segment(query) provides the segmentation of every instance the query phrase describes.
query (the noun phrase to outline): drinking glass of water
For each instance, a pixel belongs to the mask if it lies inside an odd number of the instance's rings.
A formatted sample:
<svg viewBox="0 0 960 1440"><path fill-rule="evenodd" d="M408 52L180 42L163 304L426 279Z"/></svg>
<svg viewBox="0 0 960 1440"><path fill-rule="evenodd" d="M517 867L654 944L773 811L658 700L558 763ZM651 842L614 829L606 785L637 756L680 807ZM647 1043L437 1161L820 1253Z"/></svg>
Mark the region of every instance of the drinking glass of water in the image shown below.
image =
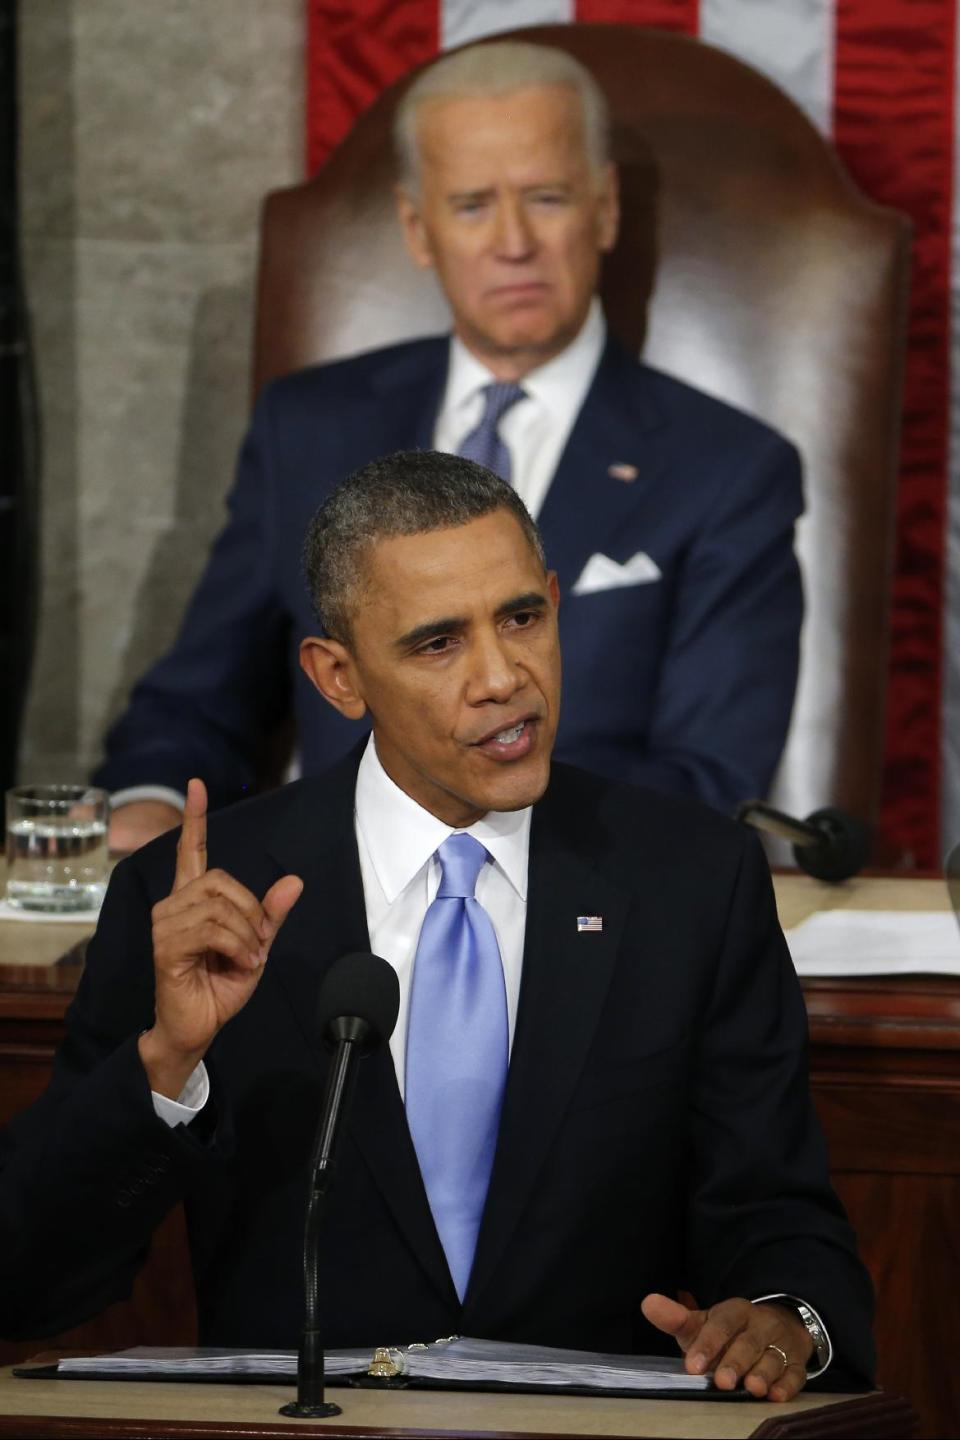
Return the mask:
<svg viewBox="0 0 960 1440"><path fill-rule="evenodd" d="M9 905L23 910L57 912L98 909L105 893L108 867L107 827L108 823L108 796L105 790L81 785L24 785L6 792L6 897Z"/></svg>

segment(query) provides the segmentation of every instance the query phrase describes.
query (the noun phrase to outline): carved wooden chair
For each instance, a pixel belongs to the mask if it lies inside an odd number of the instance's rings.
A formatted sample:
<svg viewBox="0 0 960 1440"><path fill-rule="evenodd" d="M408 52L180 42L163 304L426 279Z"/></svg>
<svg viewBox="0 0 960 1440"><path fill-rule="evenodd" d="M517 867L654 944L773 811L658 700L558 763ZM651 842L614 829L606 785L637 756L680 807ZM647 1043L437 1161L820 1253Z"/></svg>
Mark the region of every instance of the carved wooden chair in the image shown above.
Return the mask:
<svg viewBox="0 0 960 1440"><path fill-rule="evenodd" d="M797 540L807 590L801 674L793 721L773 799L795 814L832 802L871 822L879 808L888 596L909 237L907 220L866 200L847 177L830 146L786 95L749 66L695 39L628 26L574 25L514 32L570 51L595 73L611 102L624 208L621 240L604 267L602 293L610 326L652 364L767 420L795 441L804 457L807 507ZM255 355L255 385L293 368L447 328L446 308L432 279L408 263L393 214L390 120L405 80L380 96L313 180L269 195L264 206Z"/></svg>

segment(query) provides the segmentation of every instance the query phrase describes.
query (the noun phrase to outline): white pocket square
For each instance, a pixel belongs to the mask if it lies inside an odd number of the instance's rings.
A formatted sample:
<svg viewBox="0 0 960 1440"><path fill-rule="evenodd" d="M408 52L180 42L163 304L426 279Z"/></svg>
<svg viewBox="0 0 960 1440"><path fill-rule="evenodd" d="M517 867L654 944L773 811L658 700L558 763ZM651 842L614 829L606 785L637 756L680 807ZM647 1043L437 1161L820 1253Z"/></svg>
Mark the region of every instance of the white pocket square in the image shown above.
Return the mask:
<svg viewBox="0 0 960 1440"><path fill-rule="evenodd" d="M656 563L644 552L638 552L626 561L620 563L601 553L596 553L590 557L572 588L572 595L583 595L618 588L622 588L654 582L662 578L662 574Z"/></svg>

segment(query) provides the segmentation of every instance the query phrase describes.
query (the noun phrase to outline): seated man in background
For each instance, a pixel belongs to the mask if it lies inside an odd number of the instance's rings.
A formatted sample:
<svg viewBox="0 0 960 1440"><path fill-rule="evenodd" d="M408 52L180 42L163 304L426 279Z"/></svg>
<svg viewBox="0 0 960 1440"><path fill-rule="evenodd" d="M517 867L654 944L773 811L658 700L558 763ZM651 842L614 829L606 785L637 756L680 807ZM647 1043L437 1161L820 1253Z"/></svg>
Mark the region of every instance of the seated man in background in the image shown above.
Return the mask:
<svg viewBox="0 0 960 1440"><path fill-rule="evenodd" d="M256 789L266 740L293 704L303 773L315 773L349 748L352 733L335 712L318 716L296 662L297 640L310 623L295 563L307 517L343 476L379 454L421 446L476 458L510 481L538 521L562 590L561 636L567 663L558 755L602 774L698 797L725 810L767 790L784 743L796 680L802 600L792 541L801 498L798 456L790 445L759 422L637 362L608 334L596 291L602 255L614 246L618 223L617 177L608 157L606 104L590 74L569 56L545 47L505 42L474 47L434 65L412 86L397 116L399 218L414 263L434 269L450 306L454 334L397 346L286 376L262 394L243 450L229 513L173 648L136 686L127 713L113 726L97 781L115 793L113 848L130 848L178 821L187 776L203 773L214 806Z"/></svg>
<svg viewBox="0 0 960 1440"><path fill-rule="evenodd" d="M372 948L396 969L402 1002L392 1042L362 1062L323 1221L318 1287L328 1345L383 1345L456 1334L612 1352L686 1352L686 1369L779 1401L792 1397L815 1371L850 1389L871 1380L870 1287L828 1175L805 1072L805 1007L777 920L768 868L754 834L705 808L551 763L561 704L556 585L535 526L512 488L469 460L422 451L373 462L326 501L310 527L305 566L324 636L303 639L300 660L310 684L349 725L369 716L373 735L334 768L206 819L203 785L191 780L180 841L166 835L116 867L47 1095L8 1128L0 1164L0 1333L37 1336L76 1322L126 1291L153 1229L174 1203L186 1201L202 1344L295 1348L302 1319L302 1233L311 1145L328 1058L315 1019L319 982L338 956Z"/></svg>

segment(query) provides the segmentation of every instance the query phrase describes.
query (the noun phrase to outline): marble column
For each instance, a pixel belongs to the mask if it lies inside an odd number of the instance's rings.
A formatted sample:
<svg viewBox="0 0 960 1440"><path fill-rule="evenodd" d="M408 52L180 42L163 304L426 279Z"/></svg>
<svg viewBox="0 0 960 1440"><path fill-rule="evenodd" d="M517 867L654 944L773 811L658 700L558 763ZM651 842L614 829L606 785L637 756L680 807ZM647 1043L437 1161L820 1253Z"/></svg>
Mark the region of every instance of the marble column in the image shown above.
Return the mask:
<svg viewBox="0 0 960 1440"><path fill-rule="evenodd" d="M42 427L42 596L40 630L19 769L24 780L83 777L98 757L105 727L122 707L131 683L169 642L217 527L248 409L253 278L259 201L266 191L301 178L303 149L304 0L171 0L145 5L122 0L31 0L20 9L23 250L35 348Z"/></svg>

